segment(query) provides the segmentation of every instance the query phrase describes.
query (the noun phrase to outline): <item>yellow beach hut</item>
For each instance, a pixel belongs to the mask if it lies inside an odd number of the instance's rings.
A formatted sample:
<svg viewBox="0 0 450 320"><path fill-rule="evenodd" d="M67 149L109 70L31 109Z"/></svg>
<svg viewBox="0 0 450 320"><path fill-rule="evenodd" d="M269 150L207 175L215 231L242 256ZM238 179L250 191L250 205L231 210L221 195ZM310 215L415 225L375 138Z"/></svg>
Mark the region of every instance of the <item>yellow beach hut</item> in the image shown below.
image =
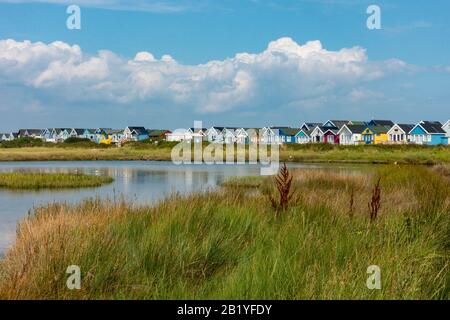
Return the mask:
<svg viewBox="0 0 450 320"><path fill-rule="evenodd" d="M369 126L362 132L362 136L365 143L368 144L381 144L388 143L388 132L390 128L385 126Z"/></svg>

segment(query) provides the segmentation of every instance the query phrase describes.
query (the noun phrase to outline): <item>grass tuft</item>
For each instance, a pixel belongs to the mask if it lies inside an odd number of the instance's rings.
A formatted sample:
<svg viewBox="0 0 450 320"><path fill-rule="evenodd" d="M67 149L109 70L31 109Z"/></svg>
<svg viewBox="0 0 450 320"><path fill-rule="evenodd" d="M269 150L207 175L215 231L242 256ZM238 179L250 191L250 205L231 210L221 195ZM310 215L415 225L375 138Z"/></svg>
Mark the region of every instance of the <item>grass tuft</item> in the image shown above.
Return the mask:
<svg viewBox="0 0 450 320"><path fill-rule="evenodd" d="M57 173L33 173L18 172L14 173L0 173L0 188L15 189L56 189L73 188L96 187L112 182L113 178L105 176L97 176L81 174Z"/></svg>

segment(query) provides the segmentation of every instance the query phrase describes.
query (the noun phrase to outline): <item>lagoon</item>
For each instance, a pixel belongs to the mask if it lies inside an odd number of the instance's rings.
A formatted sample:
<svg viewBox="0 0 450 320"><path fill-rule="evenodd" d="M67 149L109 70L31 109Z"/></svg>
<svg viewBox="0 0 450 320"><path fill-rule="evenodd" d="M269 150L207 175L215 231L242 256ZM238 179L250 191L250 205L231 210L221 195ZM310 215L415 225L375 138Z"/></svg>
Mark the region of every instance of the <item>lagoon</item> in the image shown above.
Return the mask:
<svg viewBox="0 0 450 320"><path fill-rule="evenodd" d="M261 168L257 165L239 165L235 164L211 165L176 165L171 162L162 161L55 161L53 162L0 162L0 172L23 172L56 173L79 173L110 176L114 178L114 182L97 188L67 189L63 190L15 191L0 188L0 255L4 253L14 241L17 223L29 213L33 213L33 208L53 202L63 202L74 203L86 198L93 197L108 198L113 200L123 198L131 203L144 204L153 203L166 197L175 192L183 194L214 189L229 177L238 176L258 176ZM362 165L293 164L289 167L313 169L328 168L333 170L360 171Z"/></svg>

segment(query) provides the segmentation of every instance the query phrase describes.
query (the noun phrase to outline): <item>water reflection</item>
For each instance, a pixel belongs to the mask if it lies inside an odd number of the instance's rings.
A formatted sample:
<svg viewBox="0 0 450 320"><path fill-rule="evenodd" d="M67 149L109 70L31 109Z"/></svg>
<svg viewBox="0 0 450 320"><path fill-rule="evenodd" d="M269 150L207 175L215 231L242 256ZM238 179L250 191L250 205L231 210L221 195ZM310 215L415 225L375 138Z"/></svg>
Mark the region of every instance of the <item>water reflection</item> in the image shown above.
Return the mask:
<svg viewBox="0 0 450 320"><path fill-rule="evenodd" d="M19 172L62 173L83 173L97 175L108 175L115 179L113 183L96 188L69 190L12 191L0 188L0 252L4 251L11 243L15 236L16 223L32 209L37 206L52 202L67 202L72 203L88 197L97 197L114 199L122 195L126 200L136 203L152 203L175 192L186 193L207 190L215 187L225 179L230 176L257 175L260 168L256 166L220 165L216 166L192 165L176 166L169 162L141 162L137 161L129 162L100 161L98 162L32 162L0 163L0 172Z"/></svg>
<svg viewBox="0 0 450 320"><path fill-rule="evenodd" d="M215 187L231 176L238 176L259 175L260 169L257 165L216 165L212 166L204 165L186 165L178 166L168 162L136 161L99 161L93 162L87 161L85 162L26 162L0 163L0 172L15 172L20 171L50 173L82 173L98 175L108 175L115 179L113 183L96 188L69 190L15 191L0 189L0 255L14 240L17 221L25 216L31 208L51 202L77 202L88 197L97 197L114 199L122 195L126 200L136 203L152 203L169 195L174 192L186 193L207 190ZM311 169L324 167L324 165L304 164L297 164L296 167L302 167ZM338 166L333 166L333 169L353 171L358 167Z"/></svg>

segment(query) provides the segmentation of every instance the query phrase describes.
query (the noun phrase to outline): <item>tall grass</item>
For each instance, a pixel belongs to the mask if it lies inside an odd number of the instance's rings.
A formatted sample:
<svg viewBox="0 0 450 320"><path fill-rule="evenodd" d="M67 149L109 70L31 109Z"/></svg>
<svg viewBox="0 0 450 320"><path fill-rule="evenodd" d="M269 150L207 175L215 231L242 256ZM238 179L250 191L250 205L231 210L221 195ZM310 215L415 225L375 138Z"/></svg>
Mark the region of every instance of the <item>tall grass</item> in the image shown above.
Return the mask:
<svg viewBox="0 0 450 320"><path fill-rule="evenodd" d="M72 188L95 187L114 181L111 177L103 176L97 176L81 174L59 173L35 173L17 172L15 173L0 173L0 188L17 189L55 189Z"/></svg>
<svg viewBox="0 0 450 320"><path fill-rule="evenodd" d="M77 205L53 204L37 209L37 213L20 223L16 244L6 255L0 266L0 298L9 299L287 299L449 299L450 202L449 195L450 181L427 167L381 167L375 174L355 175L325 171L294 171L292 185L296 195L284 214L276 220L269 202L264 195L265 188L274 191L273 178L266 179L257 190L234 186L220 191L183 197L175 195L151 207L91 199ZM377 220L372 224L366 210L377 177L382 177L382 204ZM70 291L65 287L68 265L79 265L82 271L81 290ZM367 269L371 265L381 266L382 290L370 290L366 287ZM354 191L353 218L348 216L348 201Z"/></svg>
<svg viewBox="0 0 450 320"><path fill-rule="evenodd" d="M413 145L397 146L376 145L362 146L344 146L324 144L298 145L293 144L280 146L280 160L288 162L339 162L372 163L425 164L439 164L450 163L450 146L417 146ZM157 145L153 142L130 142L119 148L113 146L99 145L92 142L63 143L57 144L46 143L38 146L34 144L23 144L23 147L19 147L13 143L7 144L0 143L0 161L37 161L70 160L171 160L171 149L178 143L161 141ZM245 151L248 160L248 146ZM208 143L203 143L205 148Z"/></svg>
<svg viewBox="0 0 450 320"><path fill-rule="evenodd" d="M305 145L295 144L281 146L280 157L282 161L305 162L311 161L322 162L348 162L371 163L382 163L417 164L436 164L450 162L450 146L446 145L431 146L421 145L370 145L348 146L325 144L307 144Z"/></svg>

